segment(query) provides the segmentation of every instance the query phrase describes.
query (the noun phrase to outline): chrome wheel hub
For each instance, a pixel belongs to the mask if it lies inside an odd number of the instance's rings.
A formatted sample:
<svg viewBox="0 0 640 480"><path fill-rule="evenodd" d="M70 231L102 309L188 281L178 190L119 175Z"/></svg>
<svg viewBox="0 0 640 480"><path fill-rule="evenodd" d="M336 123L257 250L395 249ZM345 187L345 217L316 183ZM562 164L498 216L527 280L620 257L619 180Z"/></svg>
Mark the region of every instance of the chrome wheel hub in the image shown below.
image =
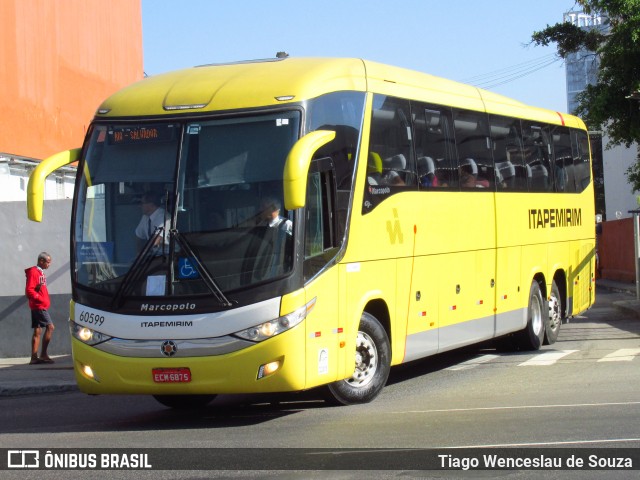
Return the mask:
<svg viewBox="0 0 640 480"><path fill-rule="evenodd" d="M375 344L369 335L363 332L358 332L356 343L355 362L355 368L353 376L345 381L354 387L363 387L371 382L378 367L378 353Z"/></svg>

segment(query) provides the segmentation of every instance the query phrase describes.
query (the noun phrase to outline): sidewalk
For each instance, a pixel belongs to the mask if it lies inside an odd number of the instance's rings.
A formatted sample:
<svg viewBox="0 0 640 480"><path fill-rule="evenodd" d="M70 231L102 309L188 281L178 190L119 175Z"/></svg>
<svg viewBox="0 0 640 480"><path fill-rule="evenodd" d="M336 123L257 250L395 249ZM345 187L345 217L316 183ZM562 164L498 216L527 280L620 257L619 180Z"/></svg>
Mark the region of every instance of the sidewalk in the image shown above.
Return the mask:
<svg viewBox="0 0 640 480"><path fill-rule="evenodd" d="M0 396L32 395L42 393L66 392L77 390L74 374L71 355L51 356L55 363L51 364L45 364L29 365L30 357L18 358L0 358Z"/></svg>
<svg viewBox="0 0 640 480"><path fill-rule="evenodd" d="M32 395L42 393L68 392L77 390L74 375L71 355L52 356L55 361L55 364L47 364L29 365L30 358L0 358L0 396ZM628 294L630 299L613 302L615 307L634 315L640 320L640 300L636 299L635 284L623 283L601 279L597 281L597 288Z"/></svg>
<svg viewBox="0 0 640 480"><path fill-rule="evenodd" d="M613 305L618 309L633 315L640 320L640 301L636 297L636 287L635 283L627 283L619 282L603 279L597 279L596 283L598 290L600 288L620 293L624 293L629 295L629 299L613 302Z"/></svg>

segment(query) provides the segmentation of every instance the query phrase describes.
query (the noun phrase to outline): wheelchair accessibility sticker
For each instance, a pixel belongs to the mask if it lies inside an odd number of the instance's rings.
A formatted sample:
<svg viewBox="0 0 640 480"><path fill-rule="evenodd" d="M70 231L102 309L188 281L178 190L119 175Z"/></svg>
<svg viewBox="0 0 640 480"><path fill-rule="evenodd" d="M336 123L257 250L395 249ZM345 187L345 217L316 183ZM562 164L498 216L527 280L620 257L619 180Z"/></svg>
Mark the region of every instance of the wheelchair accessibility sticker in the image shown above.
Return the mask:
<svg viewBox="0 0 640 480"><path fill-rule="evenodd" d="M192 258L188 257L180 257L178 263L178 277L182 279L193 279L201 277L195 267L195 263Z"/></svg>

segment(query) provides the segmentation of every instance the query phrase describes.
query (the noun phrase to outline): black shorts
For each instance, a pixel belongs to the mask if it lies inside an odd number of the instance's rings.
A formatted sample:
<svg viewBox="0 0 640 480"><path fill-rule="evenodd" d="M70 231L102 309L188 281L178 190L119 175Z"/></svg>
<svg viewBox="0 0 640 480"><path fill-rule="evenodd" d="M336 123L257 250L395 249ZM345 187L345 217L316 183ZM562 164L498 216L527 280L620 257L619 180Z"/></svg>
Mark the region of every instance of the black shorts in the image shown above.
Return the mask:
<svg viewBox="0 0 640 480"><path fill-rule="evenodd" d="M31 310L31 314L32 326L34 329L39 327L44 328L49 325L53 325L51 318L47 310Z"/></svg>

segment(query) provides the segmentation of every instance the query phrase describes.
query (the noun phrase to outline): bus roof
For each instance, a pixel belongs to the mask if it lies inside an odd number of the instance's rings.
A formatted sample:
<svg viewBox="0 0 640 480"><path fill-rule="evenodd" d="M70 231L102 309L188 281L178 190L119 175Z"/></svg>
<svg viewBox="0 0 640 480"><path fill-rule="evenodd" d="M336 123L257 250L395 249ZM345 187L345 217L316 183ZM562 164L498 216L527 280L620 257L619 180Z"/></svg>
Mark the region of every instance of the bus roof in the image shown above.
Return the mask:
<svg viewBox="0 0 640 480"><path fill-rule="evenodd" d="M475 110L486 110L492 113L584 128L582 122L576 117L526 105L513 99L464 84L427 74L360 59L348 58L282 58L200 66L148 77L116 92L102 103L95 118L155 117L181 113L187 114L255 108L285 104L313 98L333 91L368 91Z"/></svg>

